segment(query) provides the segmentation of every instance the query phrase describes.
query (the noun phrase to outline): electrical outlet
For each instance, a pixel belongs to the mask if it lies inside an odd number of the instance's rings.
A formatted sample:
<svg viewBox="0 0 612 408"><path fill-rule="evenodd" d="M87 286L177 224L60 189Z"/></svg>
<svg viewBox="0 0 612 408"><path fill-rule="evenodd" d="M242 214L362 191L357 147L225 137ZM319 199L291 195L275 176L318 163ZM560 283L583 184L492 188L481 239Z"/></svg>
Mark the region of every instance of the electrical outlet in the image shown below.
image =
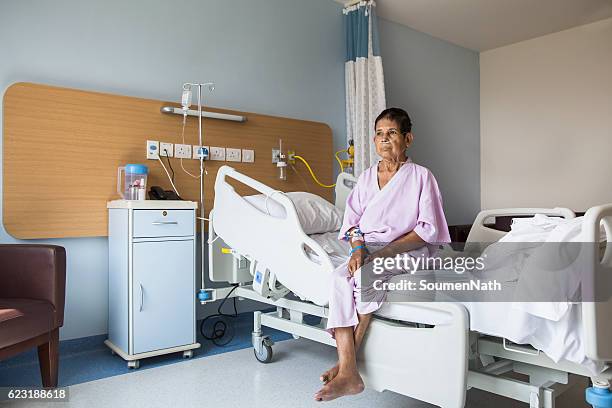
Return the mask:
<svg viewBox="0 0 612 408"><path fill-rule="evenodd" d="M160 156L169 157L175 157L173 156L174 148L173 150L174 145L171 143L167 143L161 142L160 145L159 154Z"/></svg>
<svg viewBox="0 0 612 408"><path fill-rule="evenodd" d="M278 149L273 148L272 151L272 163L278 163L279 159L280 159L280 150Z"/></svg>
<svg viewBox="0 0 612 408"><path fill-rule="evenodd" d="M176 144L174 148L174 158L191 159L192 157L192 152L191 145L177 144Z"/></svg>
<svg viewBox="0 0 612 408"><path fill-rule="evenodd" d="M146 143L146 155L147 159L157 160L159 157L159 143L158 141L154 141L148 140Z"/></svg>
<svg viewBox="0 0 612 408"><path fill-rule="evenodd" d="M249 163L253 163L254 161L254 150L246 149L242 149L242 162Z"/></svg>
<svg viewBox="0 0 612 408"><path fill-rule="evenodd" d="M225 161L226 157L226 149L222 147L212 147L211 145L210 150L210 159L212 160L221 161Z"/></svg>
<svg viewBox="0 0 612 408"><path fill-rule="evenodd" d="M209 159L209 147L207 146L203 146L193 145L192 150L193 154L192 158L198 160L200 159L200 155L202 155L205 161Z"/></svg>
<svg viewBox="0 0 612 408"><path fill-rule="evenodd" d="M226 148L226 161L237 162L241 162L241 149L231 148Z"/></svg>

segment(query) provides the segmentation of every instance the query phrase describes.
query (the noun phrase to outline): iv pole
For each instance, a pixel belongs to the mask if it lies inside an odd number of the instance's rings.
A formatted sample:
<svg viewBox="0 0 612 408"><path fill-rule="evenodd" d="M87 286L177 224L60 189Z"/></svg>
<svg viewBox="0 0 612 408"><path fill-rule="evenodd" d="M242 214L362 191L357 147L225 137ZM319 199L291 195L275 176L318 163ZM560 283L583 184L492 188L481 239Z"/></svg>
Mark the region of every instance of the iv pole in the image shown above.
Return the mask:
<svg viewBox="0 0 612 408"><path fill-rule="evenodd" d="M205 226L204 187L204 155L201 151L199 155L200 169L200 192L199 196L200 212L200 225L201 275L201 288L197 295L198 300L203 304L212 298L211 293L205 289L205 248L206 244L205 237ZM205 83L187 83L183 84L183 89L184 93L183 100L183 109L186 114L188 108L187 104L190 104L191 92L191 87L197 87L198 91L198 145L200 150L203 145L202 128L202 88L207 87L210 92L214 91L215 84L211 82ZM185 92L189 92L186 100L185 96Z"/></svg>

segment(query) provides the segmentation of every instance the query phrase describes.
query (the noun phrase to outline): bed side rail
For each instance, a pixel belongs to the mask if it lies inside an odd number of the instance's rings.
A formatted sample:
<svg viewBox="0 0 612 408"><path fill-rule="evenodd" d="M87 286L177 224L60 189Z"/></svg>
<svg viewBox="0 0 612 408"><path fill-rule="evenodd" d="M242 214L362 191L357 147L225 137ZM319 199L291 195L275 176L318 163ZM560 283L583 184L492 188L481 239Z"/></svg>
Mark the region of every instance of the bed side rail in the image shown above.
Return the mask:
<svg viewBox="0 0 612 408"><path fill-rule="evenodd" d="M606 247L602 258L600 257L599 245L586 244L585 248L589 257L587 265L592 265L588 270L592 273L591 280L595 288L602 288L607 291L612 287L612 204L608 204L589 208L584 217L582 232L583 236L582 241L586 243L600 242L600 227L603 226L606 236ZM612 298L606 301L596 302L583 302L582 315L585 339L585 350L588 357L595 360L604 361L612 361ZM598 293L597 300L604 296L610 297L612 293Z"/></svg>
<svg viewBox="0 0 612 408"><path fill-rule="evenodd" d="M328 255L319 244L303 232L293 202L281 192L243 174L228 166L222 166L218 171L215 183L214 216L214 230L228 245L242 255L250 257L269 269L283 285L298 295L320 305L327 304L328 292L322 289L334 268ZM273 217L257 209L235 191L233 187L228 183L227 178L233 179L254 189L282 205L286 214L285 218ZM305 246L316 254L317 261L313 261L308 255Z"/></svg>
<svg viewBox="0 0 612 408"><path fill-rule="evenodd" d="M343 211L345 208L347 198L357 181L357 177L347 173L343 172L338 175L336 182L335 191L335 206Z"/></svg>
<svg viewBox="0 0 612 408"><path fill-rule="evenodd" d="M538 214L543 214L549 216L558 216L568 219L575 218L575 214L571 209L558 207L556 208L512 208L484 210L478 214L471 228L466 242L477 243L495 242L502 238L507 233L486 226L485 224L488 219L500 216L532 216Z"/></svg>

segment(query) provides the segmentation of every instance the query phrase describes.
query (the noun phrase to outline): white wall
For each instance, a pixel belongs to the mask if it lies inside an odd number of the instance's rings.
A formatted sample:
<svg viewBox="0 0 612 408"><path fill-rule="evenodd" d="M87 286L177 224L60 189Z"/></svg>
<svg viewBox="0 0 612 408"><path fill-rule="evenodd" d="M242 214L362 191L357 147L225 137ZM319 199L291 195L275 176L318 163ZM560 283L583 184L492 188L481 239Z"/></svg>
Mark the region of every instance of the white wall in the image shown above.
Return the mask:
<svg viewBox="0 0 612 408"><path fill-rule="evenodd" d="M593 205L612 202L612 18L481 53L480 60L481 174L481 204L483 208L493 208L515 206L562 206L582 211Z"/></svg>

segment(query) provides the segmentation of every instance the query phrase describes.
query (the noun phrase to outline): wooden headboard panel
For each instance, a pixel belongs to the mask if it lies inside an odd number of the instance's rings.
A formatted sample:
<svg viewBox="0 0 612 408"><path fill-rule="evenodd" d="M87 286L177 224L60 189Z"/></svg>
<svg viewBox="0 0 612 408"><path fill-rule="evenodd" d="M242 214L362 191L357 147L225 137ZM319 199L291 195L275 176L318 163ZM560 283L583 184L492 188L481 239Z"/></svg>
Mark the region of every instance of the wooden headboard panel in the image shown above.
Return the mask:
<svg viewBox="0 0 612 408"><path fill-rule="evenodd" d="M24 239L43 238L107 236L107 201L118 198L116 191L116 168L127 163L142 163L149 167L149 185L161 185L170 190L170 185L158 161L146 160L146 139L181 144L182 116L161 113L160 108L167 105L178 106L176 102L167 102L28 83L15 83L4 94L3 153L3 220L6 230L15 237ZM332 180L332 133L328 124L218 109L206 107L206 110L247 116L247 122L241 123L204 118L204 145L255 150L255 163L206 162L205 190L206 210L210 210L213 202L213 187L217 169L224 164L230 164L238 170L275 188L285 191L308 191L332 200L332 190L315 185L302 165L296 164L298 174L288 168L288 181L278 180L278 173L272 160L272 149L278 145L278 139L283 138L283 149L294 150L309 160L314 170L325 183ZM184 199L199 201L199 182L181 171L178 159L172 159L177 187ZM189 116L185 134L186 144L197 145L197 118ZM199 166L198 160L184 160L183 164L192 174L197 174Z"/></svg>

